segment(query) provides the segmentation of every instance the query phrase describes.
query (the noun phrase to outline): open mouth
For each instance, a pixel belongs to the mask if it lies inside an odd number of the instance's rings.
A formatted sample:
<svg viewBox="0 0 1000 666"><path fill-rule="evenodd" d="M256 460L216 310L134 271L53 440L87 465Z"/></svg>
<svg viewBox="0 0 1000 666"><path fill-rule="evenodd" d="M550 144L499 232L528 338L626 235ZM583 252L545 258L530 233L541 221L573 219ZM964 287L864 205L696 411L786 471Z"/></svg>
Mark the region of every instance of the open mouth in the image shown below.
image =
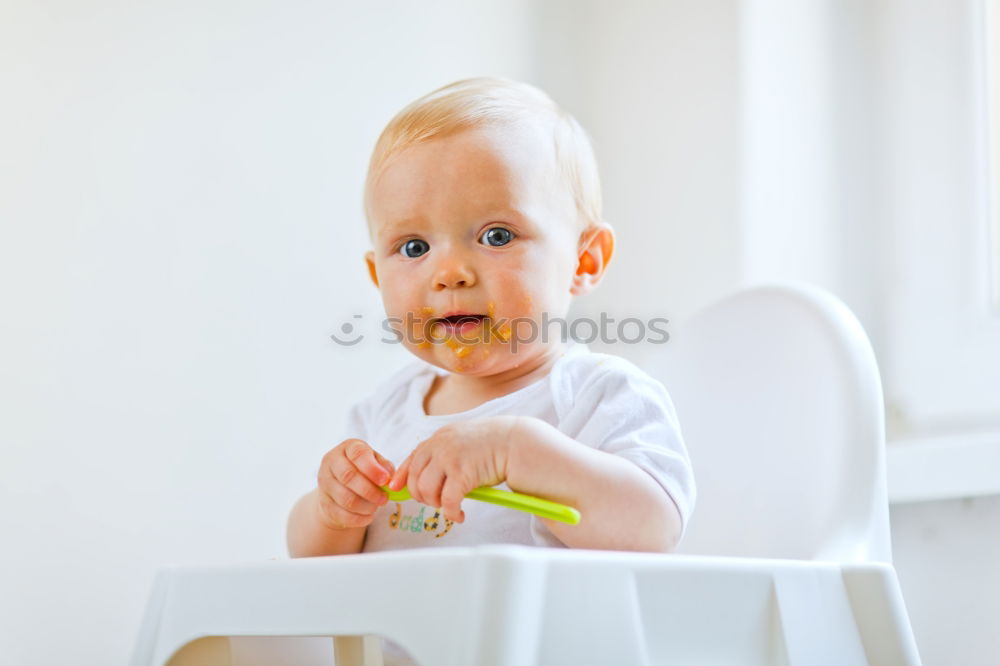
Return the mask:
<svg viewBox="0 0 1000 666"><path fill-rule="evenodd" d="M463 334L474 333L486 319L486 315L476 314L461 314L438 318L435 323L443 328L445 332Z"/></svg>
<svg viewBox="0 0 1000 666"><path fill-rule="evenodd" d="M459 326L466 323L480 323L485 319L485 315L464 314L462 315L454 315L438 319L442 322L450 324L454 326Z"/></svg>

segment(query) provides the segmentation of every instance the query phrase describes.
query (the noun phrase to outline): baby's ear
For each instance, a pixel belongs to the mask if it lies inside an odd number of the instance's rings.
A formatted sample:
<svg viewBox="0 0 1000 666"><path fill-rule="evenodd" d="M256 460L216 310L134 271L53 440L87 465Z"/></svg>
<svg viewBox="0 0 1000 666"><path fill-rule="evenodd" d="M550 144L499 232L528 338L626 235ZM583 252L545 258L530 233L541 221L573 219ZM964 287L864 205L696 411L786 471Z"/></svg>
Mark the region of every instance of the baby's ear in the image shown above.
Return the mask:
<svg viewBox="0 0 1000 666"><path fill-rule="evenodd" d="M374 259L374 251L367 251L365 254L365 259L371 279L376 287L377 289L379 285Z"/></svg>
<svg viewBox="0 0 1000 666"><path fill-rule="evenodd" d="M613 228L606 221L590 226L581 233L578 255L578 263L570 291L574 295L581 295L594 289L603 277L614 251L615 239Z"/></svg>

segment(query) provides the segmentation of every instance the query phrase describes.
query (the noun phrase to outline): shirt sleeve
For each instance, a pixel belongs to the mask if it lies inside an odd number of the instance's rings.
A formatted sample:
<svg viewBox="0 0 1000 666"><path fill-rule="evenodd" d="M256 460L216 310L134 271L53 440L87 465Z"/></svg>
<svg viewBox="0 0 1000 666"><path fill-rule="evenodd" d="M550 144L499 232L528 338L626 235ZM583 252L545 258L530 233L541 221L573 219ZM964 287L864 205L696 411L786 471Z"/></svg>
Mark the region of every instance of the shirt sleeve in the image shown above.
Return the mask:
<svg viewBox="0 0 1000 666"><path fill-rule="evenodd" d="M575 439L582 443L629 460L653 478L674 502L680 515L682 536L694 506L696 491L693 473L674 406L663 384L624 360L600 364L581 386L571 411L577 422Z"/></svg>

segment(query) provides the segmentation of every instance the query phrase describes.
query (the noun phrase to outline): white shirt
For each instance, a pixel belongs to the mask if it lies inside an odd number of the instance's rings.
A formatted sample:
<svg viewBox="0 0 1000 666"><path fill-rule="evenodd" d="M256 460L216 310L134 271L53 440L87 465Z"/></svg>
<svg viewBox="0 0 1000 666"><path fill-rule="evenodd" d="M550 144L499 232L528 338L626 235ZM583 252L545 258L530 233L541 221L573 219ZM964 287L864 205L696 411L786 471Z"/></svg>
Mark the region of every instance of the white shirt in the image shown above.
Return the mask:
<svg viewBox="0 0 1000 666"><path fill-rule="evenodd" d="M571 340L547 376L525 387L462 412L443 415L426 415L422 403L436 375L447 375L447 371L420 360L403 367L350 409L344 438L360 438L398 466L414 448L446 423L476 418L512 414L535 417L549 423L579 443L625 458L644 470L668 493L678 508L683 528L687 523L695 501L695 482L674 407L664 386L630 362L614 355L591 352L587 345ZM467 499L462 502L465 523L449 523L435 509L414 501L390 502L379 509L367 532L363 552L435 546L464 546L491 543L507 543L559 547L563 546L538 517L523 512Z"/></svg>

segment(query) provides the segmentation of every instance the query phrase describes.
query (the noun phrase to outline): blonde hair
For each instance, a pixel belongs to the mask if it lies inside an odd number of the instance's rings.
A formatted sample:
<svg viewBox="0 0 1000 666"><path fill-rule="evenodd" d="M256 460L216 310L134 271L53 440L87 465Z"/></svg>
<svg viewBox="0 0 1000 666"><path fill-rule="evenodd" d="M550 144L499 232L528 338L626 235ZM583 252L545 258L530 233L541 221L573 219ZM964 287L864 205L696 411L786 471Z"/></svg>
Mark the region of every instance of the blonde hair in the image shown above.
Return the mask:
<svg viewBox="0 0 1000 666"><path fill-rule="evenodd" d="M371 224L370 206L373 187L389 160L410 146L478 127L508 125L533 119L547 121L542 125L551 131L556 165L560 176L572 193L582 229L602 222L601 188L595 156L587 133L571 115L559 108L547 94L532 85L503 78L491 77L476 77L457 81L433 91L409 104L393 117L378 138L370 160L364 191L364 209L370 230Z"/></svg>

